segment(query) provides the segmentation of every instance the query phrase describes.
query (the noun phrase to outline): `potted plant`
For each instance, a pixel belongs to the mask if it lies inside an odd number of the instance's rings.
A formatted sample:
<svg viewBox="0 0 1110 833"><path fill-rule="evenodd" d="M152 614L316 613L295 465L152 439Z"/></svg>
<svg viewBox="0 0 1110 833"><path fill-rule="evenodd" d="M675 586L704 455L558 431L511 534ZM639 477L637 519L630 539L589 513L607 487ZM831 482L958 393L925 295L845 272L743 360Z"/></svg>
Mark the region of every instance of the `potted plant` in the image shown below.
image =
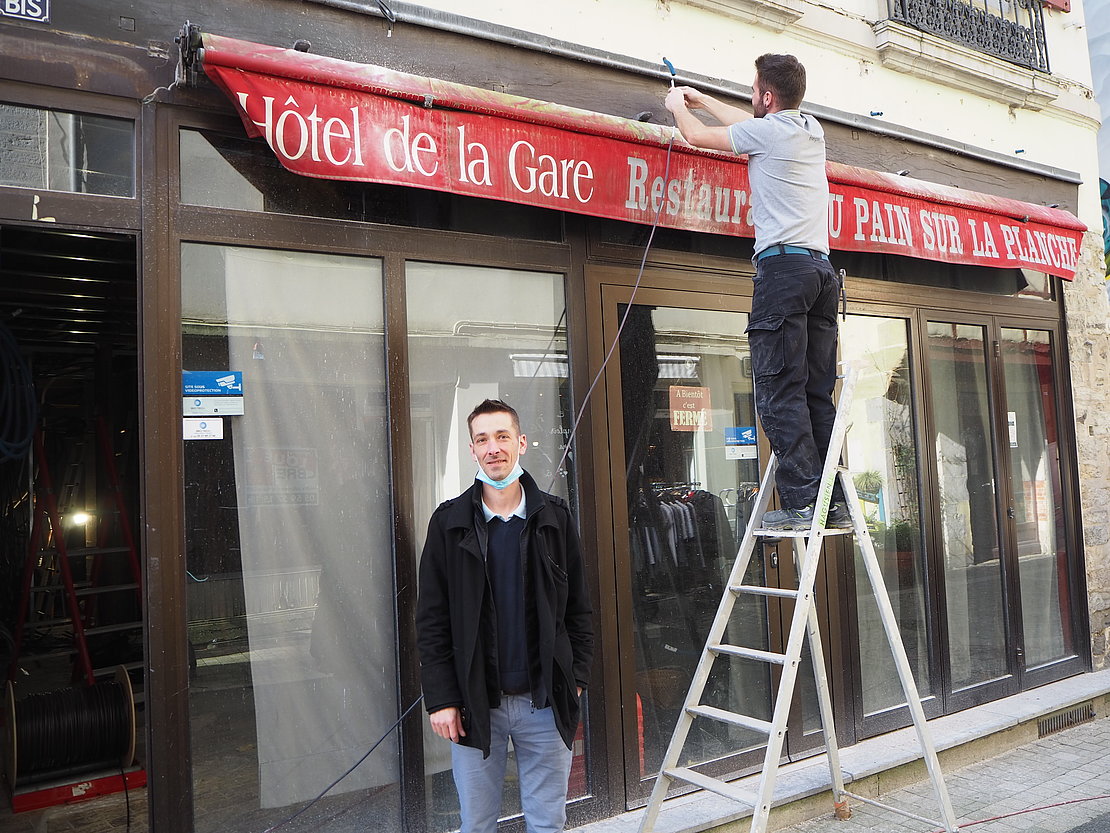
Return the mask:
<svg viewBox="0 0 1110 833"><path fill-rule="evenodd" d="M894 519L886 527L888 552L893 551L896 558L897 568L900 584L904 586L912 584L913 580L916 552L920 545L920 537L919 526L915 521L908 519Z"/></svg>

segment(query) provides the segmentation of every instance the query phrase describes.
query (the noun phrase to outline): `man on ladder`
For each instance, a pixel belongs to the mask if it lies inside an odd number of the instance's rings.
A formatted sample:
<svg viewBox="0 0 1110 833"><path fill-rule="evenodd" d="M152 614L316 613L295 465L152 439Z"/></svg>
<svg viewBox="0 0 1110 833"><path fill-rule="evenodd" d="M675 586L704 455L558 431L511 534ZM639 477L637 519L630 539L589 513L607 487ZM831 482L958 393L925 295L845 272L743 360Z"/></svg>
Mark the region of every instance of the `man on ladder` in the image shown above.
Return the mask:
<svg viewBox="0 0 1110 833"><path fill-rule="evenodd" d="M778 462L778 487L782 508L765 514L762 526L772 529L808 529L812 522L823 461L827 453L835 412L832 395L836 377L837 328L836 307L842 286L829 260L828 223L828 189L824 132L817 120L799 110L806 87L806 70L793 55L764 54L757 59L752 101L755 116L689 87L673 87L665 100L685 140L697 147L748 155L755 233L755 281L748 335L755 380L756 408ZM825 523L832 528L851 528L851 520L838 485ZM706 110L724 126L708 126L690 112L690 108Z"/></svg>
<svg viewBox="0 0 1110 833"><path fill-rule="evenodd" d="M847 796L940 826L949 833L959 830L861 506L846 469L839 466L857 374L853 369L845 378L839 410L833 404L837 340L836 305L841 285L828 259L827 208L828 193L823 132L818 122L798 111L805 88L805 70L793 55L764 55L757 59L753 93L754 117L688 87L675 87L665 101L685 139L696 146L748 155L756 238L754 259L757 271L748 333L756 385L756 408L773 450L757 496L756 503L641 823L641 833L652 833L669 785L677 779L721 794L752 807L751 833L764 833L768 826L791 703L805 641L810 649L833 798L839 815L848 816ZM856 537L940 811L939 823L847 791L841 768L813 591L825 537L850 530ZM717 721L766 735L768 742L757 789L753 793L681 764L683 748L694 719ZM734 658L780 667L771 721L701 702L715 660ZM794 601L785 650L781 653L725 642L726 630L737 597L748 594ZM744 584L758 538L790 538L798 570L797 589ZM689 106L704 109L728 127L708 127L690 113ZM771 492L777 487L784 508L767 512Z"/></svg>

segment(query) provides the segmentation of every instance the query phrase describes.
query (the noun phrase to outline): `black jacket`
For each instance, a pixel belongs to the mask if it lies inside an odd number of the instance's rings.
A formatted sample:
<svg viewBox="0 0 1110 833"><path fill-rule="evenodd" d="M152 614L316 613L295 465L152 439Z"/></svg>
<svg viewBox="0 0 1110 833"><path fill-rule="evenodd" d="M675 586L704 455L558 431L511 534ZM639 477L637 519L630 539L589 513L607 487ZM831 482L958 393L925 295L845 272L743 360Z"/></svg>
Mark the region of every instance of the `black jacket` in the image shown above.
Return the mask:
<svg viewBox="0 0 1110 833"><path fill-rule="evenodd" d="M490 740L489 709L500 705L495 619L485 564L486 524L481 506L482 484L476 480L474 486L459 496L440 505L432 515L420 564L416 625L425 707L429 713L452 706L461 708L465 735L459 742L489 754ZM579 722L580 704L575 687L588 685L593 651L592 609L587 588L579 537L566 502L541 490L526 471L520 479L526 495L526 524L522 544L533 702L551 704L557 728L569 749Z"/></svg>

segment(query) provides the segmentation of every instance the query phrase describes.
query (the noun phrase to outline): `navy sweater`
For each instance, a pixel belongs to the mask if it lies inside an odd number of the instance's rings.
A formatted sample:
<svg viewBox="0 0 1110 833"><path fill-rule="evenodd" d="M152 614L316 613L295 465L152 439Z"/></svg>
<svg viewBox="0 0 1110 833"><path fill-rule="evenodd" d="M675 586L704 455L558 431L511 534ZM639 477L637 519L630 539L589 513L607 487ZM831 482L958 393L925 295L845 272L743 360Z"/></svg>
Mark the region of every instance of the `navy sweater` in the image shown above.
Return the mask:
<svg viewBox="0 0 1110 833"><path fill-rule="evenodd" d="M529 693L530 687L528 671L529 664L524 603L524 581L521 548L521 538L526 520L514 515L507 522L496 516L487 522L487 570L492 591L497 625L498 665L501 689L505 692L515 694Z"/></svg>

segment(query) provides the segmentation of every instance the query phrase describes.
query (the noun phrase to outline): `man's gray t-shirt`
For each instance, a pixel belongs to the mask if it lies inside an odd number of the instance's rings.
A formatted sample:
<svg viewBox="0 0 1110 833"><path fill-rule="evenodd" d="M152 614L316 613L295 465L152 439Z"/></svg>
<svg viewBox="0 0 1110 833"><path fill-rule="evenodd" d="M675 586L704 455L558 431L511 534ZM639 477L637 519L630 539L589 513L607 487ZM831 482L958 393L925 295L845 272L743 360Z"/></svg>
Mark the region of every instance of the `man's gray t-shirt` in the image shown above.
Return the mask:
<svg viewBox="0 0 1110 833"><path fill-rule="evenodd" d="M729 134L733 151L738 154L748 154L756 253L774 244L789 244L828 253L828 209L829 191L825 165L826 155L824 132L817 120L795 109L781 111L731 124Z"/></svg>

